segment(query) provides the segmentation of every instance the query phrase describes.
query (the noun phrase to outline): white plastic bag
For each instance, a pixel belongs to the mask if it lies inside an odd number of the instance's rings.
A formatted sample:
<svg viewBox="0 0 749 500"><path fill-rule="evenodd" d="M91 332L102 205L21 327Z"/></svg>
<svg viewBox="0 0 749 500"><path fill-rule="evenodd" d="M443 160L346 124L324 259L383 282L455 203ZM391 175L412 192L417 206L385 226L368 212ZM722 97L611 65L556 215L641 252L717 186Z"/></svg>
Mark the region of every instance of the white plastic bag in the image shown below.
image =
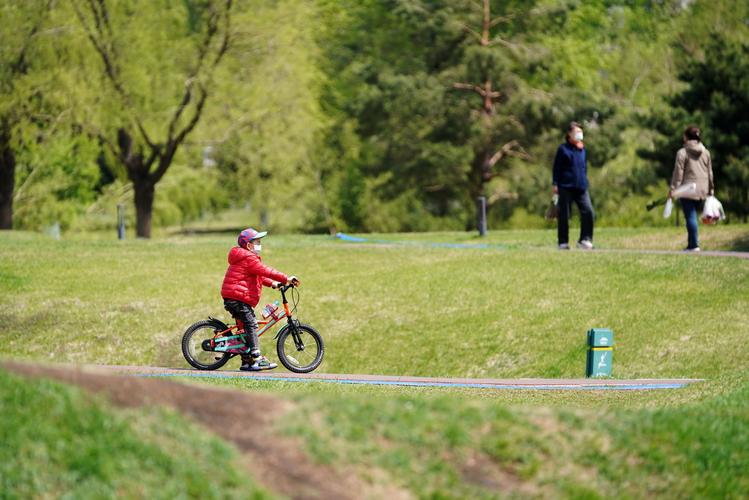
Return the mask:
<svg viewBox="0 0 749 500"><path fill-rule="evenodd" d="M663 215L664 218L669 218L672 212L673 206L673 200L670 198L668 198L665 204Z"/></svg>
<svg viewBox="0 0 749 500"><path fill-rule="evenodd" d="M545 213L545 220L553 220L558 218L558 198L559 198L558 194L554 194L550 203Z"/></svg>
<svg viewBox="0 0 749 500"><path fill-rule="evenodd" d="M701 219L704 224L714 224L721 220L726 219L722 205L716 197L709 195L705 201Z"/></svg>
<svg viewBox="0 0 749 500"><path fill-rule="evenodd" d="M699 197L696 187L696 183L687 183L689 184L684 184L675 189L672 194L672 198L677 198L698 199Z"/></svg>

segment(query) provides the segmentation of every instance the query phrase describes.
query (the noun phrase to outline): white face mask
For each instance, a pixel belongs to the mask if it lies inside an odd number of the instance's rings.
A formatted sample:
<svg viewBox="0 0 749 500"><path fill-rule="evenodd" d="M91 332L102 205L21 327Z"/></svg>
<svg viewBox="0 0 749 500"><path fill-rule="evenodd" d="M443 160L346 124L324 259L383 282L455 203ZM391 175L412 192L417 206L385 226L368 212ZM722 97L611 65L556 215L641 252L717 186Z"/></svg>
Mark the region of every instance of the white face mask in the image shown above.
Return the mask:
<svg viewBox="0 0 749 500"><path fill-rule="evenodd" d="M582 131L578 132L577 131L574 135L574 139L577 141L582 141L584 136Z"/></svg>
<svg viewBox="0 0 749 500"><path fill-rule="evenodd" d="M253 249L256 253L260 253L262 245L260 244L253 244Z"/></svg>

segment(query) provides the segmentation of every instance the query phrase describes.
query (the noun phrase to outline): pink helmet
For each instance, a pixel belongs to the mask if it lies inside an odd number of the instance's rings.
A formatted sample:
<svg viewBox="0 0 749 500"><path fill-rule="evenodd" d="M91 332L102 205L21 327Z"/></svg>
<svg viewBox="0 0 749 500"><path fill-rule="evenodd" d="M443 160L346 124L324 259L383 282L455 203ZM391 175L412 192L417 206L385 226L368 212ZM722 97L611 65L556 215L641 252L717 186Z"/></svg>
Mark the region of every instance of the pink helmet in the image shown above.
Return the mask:
<svg viewBox="0 0 749 500"><path fill-rule="evenodd" d="M247 245L250 241L262 238L267 235L267 231L259 232L252 228L247 228L240 233L237 241L239 246L243 248Z"/></svg>

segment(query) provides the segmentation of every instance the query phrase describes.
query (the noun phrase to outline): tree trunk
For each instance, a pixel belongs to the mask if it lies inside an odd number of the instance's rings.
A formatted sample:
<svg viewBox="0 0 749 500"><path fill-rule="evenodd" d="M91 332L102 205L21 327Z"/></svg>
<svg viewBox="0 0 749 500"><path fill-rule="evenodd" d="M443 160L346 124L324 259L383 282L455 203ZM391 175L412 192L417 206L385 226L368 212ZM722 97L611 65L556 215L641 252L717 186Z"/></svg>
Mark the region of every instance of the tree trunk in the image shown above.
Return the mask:
<svg viewBox="0 0 749 500"><path fill-rule="evenodd" d="M15 184L15 156L10 144L11 137L9 125L4 121L0 129L0 230L7 230L12 229L13 209L13 196Z"/></svg>
<svg viewBox="0 0 749 500"><path fill-rule="evenodd" d="M474 151L474 156L471 162L471 168L468 173L469 181L469 191L472 202L475 202L476 197L486 195L484 187L486 182L485 177L486 171L485 167L487 158L486 152Z"/></svg>
<svg viewBox="0 0 749 500"><path fill-rule="evenodd" d="M155 191L155 185L151 181L145 180L138 180L133 182L135 198L134 199L136 211L136 237L151 238L151 229L152 213Z"/></svg>

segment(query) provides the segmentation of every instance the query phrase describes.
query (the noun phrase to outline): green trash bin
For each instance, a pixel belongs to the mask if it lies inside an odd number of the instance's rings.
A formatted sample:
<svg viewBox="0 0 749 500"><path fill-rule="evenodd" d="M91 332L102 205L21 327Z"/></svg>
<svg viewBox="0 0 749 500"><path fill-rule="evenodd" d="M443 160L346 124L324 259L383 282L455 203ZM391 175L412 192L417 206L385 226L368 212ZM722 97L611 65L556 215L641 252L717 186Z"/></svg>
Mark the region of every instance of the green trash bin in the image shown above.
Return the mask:
<svg viewBox="0 0 749 500"><path fill-rule="evenodd" d="M613 349L613 332L608 329L593 328L587 332L589 349L588 347L586 366L586 377L610 377L612 373Z"/></svg>
<svg viewBox="0 0 749 500"><path fill-rule="evenodd" d="M613 347L613 333L610 329L598 328L594 328L589 330L587 334L588 338L588 345L591 347Z"/></svg>

